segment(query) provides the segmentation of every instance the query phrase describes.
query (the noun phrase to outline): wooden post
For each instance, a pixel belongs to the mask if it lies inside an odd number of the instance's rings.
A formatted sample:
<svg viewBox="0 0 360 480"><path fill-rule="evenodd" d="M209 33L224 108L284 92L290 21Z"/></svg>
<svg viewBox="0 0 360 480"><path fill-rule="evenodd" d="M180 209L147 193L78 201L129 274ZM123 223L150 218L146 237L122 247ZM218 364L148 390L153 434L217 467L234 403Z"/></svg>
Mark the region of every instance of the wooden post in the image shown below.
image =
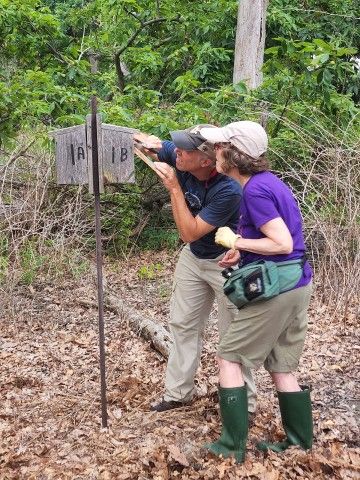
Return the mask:
<svg viewBox="0 0 360 480"><path fill-rule="evenodd" d="M86 130L88 157L88 171L89 193L94 194L94 176L93 155L92 133L93 131L92 118L92 114L86 116ZM96 116L96 125L97 143L98 149L97 153L98 177L99 189L99 193L104 193L104 185L103 174L102 159L101 136L101 118L98 113Z"/></svg>
<svg viewBox="0 0 360 480"><path fill-rule="evenodd" d="M86 125L65 128L51 133L56 143L57 184L70 184L77 185L88 184L90 193L94 194L96 252L98 303L99 359L100 371L101 409L102 427L107 429L108 425L106 384L105 343L102 259L101 224L100 217L100 194L104 192L104 183L113 184L134 182L134 155L133 134L136 130L125 127L121 127L101 123L101 118L97 111L97 100L95 94L91 101L91 107L92 113L86 117ZM96 73L97 60L96 56L90 56L92 68L92 73Z"/></svg>
<svg viewBox="0 0 360 480"><path fill-rule="evenodd" d="M98 306L98 319L99 341L99 349L100 357L99 361L100 367L101 403L102 417L102 427L107 429L108 423L106 385L105 345L104 312L103 289L102 260L101 226L100 215L100 186L99 175L100 171L98 153L99 151L97 126L98 122L97 107L97 98L93 95L91 103L92 110L91 119L91 140L92 162L92 178L89 179L93 186L94 197L95 215L96 256L97 270Z"/></svg>
<svg viewBox="0 0 360 480"><path fill-rule="evenodd" d="M91 148L88 149L91 153L91 176L89 176L89 186L94 194L95 220L96 252L97 276L98 300L98 320L99 342L99 354L101 398L102 424L102 428L107 428L108 424L106 387L105 341L104 316L103 283L102 266L102 251L101 232L100 209L100 192L103 187L103 181L101 157L99 145L99 138L101 142L100 118L97 113L97 100L96 95L93 95L91 101L91 118L87 118L88 129L88 147L91 138ZM95 74L97 71L97 64L98 56L94 53L90 54L91 73Z"/></svg>

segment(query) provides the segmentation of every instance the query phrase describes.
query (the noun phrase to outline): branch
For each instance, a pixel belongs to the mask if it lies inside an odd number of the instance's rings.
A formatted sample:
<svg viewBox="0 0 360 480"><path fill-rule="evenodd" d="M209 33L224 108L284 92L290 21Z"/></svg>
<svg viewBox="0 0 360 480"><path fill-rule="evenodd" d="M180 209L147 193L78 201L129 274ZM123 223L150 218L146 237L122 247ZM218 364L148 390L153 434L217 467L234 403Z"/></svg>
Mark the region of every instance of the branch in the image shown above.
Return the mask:
<svg viewBox="0 0 360 480"><path fill-rule="evenodd" d="M86 29L85 24L83 28L83 33L81 43L80 50L80 54L77 60L78 64L79 63L81 59L85 52L86 53L89 49L89 47L85 49L83 49L85 34Z"/></svg>
<svg viewBox="0 0 360 480"><path fill-rule="evenodd" d="M156 18L146 21L141 20L134 12L130 12L126 10L128 14L133 16L136 20L140 22L140 26L138 28L132 35L128 40L125 45L118 50L114 55L114 60L118 81L118 87L121 93L123 92L125 87L125 81L124 74L121 68L121 64L120 57L124 51L130 47L134 42L137 37L147 26L167 21L172 22L176 21L180 21L180 15L172 19L168 20L164 17L160 17ZM165 43L170 40L170 38L166 38L163 43ZM161 45L162 43L158 44Z"/></svg>
<svg viewBox="0 0 360 480"><path fill-rule="evenodd" d="M352 15L340 14L330 13L325 11L312 9L306 9L288 6L288 7L283 8L284 11L289 10L302 12L307 13L317 13L322 15L339 17L346 18L354 20L360 20L360 17L357 17Z"/></svg>
<svg viewBox="0 0 360 480"><path fill-rule="evenodd" d="M54 46L48 41L44 42L48 47L54 54L60 62L66 65L72 65L72 62L63 55L63 54L56 50ZM27 27L20 27L20 30L24 32L25 34L30 35L32 34L30 33L38 33L38 29L37 28L33 23L34 22L29 21L29 25L33 32L29 32L26 28ZM48 36L51 36L51 34L45 27L44 29Z"/></svg>
<svg viewBox="0 0 360 480"><path fill-rule="evenodd" d="M4 178L6 177L0 177L0 184L4 185L10 185L11 187L18 188L27 187L29 184L29 182L22 182L16 181L9 179Z"/></svg>
<svg viewBox="0 0 360 480"><path fill-rule="evenodd" d="M287 98L283 109L279 117L274 129L272 133L272 137L275 138L277 135L280 129L281 123L284 115L287 109L289 103L292 97L292 87L289 91L289 94Z"/></svg>
<svg viewBox="0 0 360 480"><path fill-rule="evenodd" d="M121 65L120 54L115 54L114 59L115 67L117 75L118 81L118 87L120 92L123 92L125 87L125 79L124 74L121 68Z"/></svg>
<svg viewBox="0 0 360 480"><path fill-rule="evenodd" d="M169 22L176 22L180 21L180 15L178 15L172 19L168 19L164 17L159 17L146 21L141 20L138 15L125 9L126 12L131 15L137 20L140 22L140 26L138 28L133 34L128 41L115 55L116 55L120 56L134 41L141 31L148 26L151 25L164 22L166 21Z"/></svg>
<svg viewBox="0 0 360 480"><path fill-rule="evenodd" d="M163 22L167 20L166 18L158 18L154 19L144 22L139 19L136 17L140 22L140 26L133 34L129 39L125 45L117 52L116 52L115 56L120 57L121 54L133 43L136 38L141 32L143 29L152 24L159 23Z"/></svg>
<svg viewBox="0 0 360 480"><path fill-rule="evenodd" d="M35 140L36 139L33 139L25 146L16 152L13 153L6 164L4 165L2 169L0 169L0 173L2 173L7 170L7 169L10 165L16 161L16 159L24 155L29 148L34 144Z"/></svg>
<svg viewBox="0 0 360 480"><path fill-rule="evenodd" d="M71 66L72 64L73 63L66 58L66 57L56 50L50 42L46 42L46 44L49 48L54 54L60 62L66 65Z"/></svg>
<svg viewBox="0 0 360 480"><path fill-rule="evenodd" d="M130 326L131 330L140 335L144 338L150 341L153 348L159 352L164 358L168 357L172 344L172 339L168 331L160 324L158 324L150 318L143 317L140 315L132 308L127 307L118 297L110 293L105 296L105 306L118 314L122 323L126 325L126 323Z"/></svg>
<svg viewBox="0 0 360 480"><path fill-rule="evenodd" d="M168 42L172 40L172 37L166 37L166 38L160 41L155 45L154 46L155 50L156 49Z"/></svg>
<svg viewBox="0 0 360 480"><path fill-rule="evenodd" d="M149 221L151 214L151 212L148 212L139 222L137 226L130 232L130 237L139 237L142 232L147 225Z"/></svg>

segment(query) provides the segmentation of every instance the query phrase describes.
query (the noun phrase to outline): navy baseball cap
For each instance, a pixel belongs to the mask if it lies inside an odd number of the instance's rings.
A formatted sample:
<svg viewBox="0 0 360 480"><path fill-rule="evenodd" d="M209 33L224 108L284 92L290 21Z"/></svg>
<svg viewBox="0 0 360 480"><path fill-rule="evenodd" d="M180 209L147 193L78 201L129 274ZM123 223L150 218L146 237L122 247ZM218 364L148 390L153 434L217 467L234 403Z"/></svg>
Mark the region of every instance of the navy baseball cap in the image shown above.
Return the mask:
<svg viewBox="0 0 360 480"><path fill-rule="evenodd" d="M216 159L215 154L212 143L208 142L200 133L201 128L205 128L209 129L212 128L216 128L215 126L208 124L201 124L189 128L184 130L180 130L169 132L173 142L177 148L188 151L200 150L210 158L214 160Z"/></svg>

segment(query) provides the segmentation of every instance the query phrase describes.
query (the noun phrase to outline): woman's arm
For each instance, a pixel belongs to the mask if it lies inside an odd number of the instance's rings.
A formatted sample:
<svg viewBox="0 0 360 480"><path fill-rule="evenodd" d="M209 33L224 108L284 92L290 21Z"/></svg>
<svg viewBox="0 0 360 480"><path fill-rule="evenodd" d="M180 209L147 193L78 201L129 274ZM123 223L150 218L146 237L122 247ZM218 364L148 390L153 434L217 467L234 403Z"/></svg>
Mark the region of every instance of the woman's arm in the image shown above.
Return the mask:
<svg viewBox="0 0 360 480"><path fill-rule="evenodd" d="M285 223L282 218L278 217L269 221L260 227L260 231L266 236L260 239L246 239L233 233L229 227L222 227L217 230L215 241L225 247L265 255L290 254L293 250L293 241L290 233Z"/></svg>
<svg viewBox="0 0 360 480"><path fill-rule="evenodd" d="M246 239L241 237L236 240L235 245L236 249L248 251L254 253L266 255L289 254L293 251L293 241L290 232L282 218L278 217L266 223L260 227L260 231L265 235L265 238L257 239Z"/></svg>

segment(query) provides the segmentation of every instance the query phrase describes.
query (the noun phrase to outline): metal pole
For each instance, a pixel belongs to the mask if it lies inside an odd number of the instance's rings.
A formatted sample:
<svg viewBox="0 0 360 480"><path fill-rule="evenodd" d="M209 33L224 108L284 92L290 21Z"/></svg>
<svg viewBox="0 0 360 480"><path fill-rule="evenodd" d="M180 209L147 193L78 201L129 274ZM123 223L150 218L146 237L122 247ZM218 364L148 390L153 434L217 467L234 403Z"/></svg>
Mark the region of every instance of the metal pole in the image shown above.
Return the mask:
<svg viewBox="0 0 360 480"><path fill-rule="evenodd" d="M99 179L98 147L97 124L97 98L93 94L91 101L91 111L92 109L91 122L92 152L93 178L94 201L95 209L95 225L96 247L97 276L98 298L98 316L99 338L100 364L101 394L102 428L108 428L107 402L106 389L105 347L104 318L103 286L102 263L101 223L100 222L100 202Z"/></svg>

